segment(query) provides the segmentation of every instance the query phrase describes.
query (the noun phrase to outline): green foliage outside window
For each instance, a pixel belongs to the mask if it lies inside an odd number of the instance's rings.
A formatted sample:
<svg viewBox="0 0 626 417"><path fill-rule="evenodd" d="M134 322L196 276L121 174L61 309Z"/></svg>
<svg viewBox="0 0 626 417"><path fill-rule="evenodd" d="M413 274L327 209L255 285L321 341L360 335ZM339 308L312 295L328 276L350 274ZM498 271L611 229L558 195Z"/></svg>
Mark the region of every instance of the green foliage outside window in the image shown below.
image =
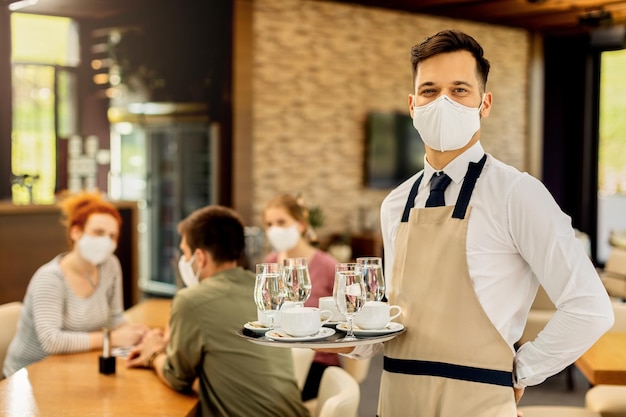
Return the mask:
<svg viewBox="0 0 626 417"><path fill-rule="evenodd" d="M15 180L12 189L13 202L17 204L27 204L31 202L42 204L53 203L56 179L56 164L55 97L58 104L57 118L59 133L66 137L75 132L75 96L76 88L72 74L62 69L78 66L79 61L78 32L75 22L67 18L15 13L11 14L13 109L12 154L11 169L16 178L26 178L25 182ZM55 92L55 79L58 84Z"/></svg>
<svg viewBox="0 0 626 417"><path fill-rule="evenodd" d="M626 77L626 50L602 52L601 65L600 121L599 174L599 183L598 188L601 194L606 195L621 194L626 196Z"/></svg>

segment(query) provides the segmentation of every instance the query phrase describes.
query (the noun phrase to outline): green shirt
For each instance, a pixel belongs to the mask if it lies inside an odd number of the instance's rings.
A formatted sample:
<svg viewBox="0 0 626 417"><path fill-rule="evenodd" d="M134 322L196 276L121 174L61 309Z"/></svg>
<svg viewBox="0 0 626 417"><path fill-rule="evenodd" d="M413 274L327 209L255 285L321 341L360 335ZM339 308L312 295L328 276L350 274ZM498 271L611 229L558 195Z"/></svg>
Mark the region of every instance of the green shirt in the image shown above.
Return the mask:
<svg viewBox="0 0 626 417"><path fill-rule="evenodd" d="M235 334L246 322L256 320L257 312L253 296L255 277L252 272L239 268L233 268L202 280L198 285L178 291L173 301L170 322L170 339L167 349L167 359L163 367L164 376L175 389L181 391L189 390L194 380L198 376L202 416L245 417L292 417L308 416L308 412L301 402L300 393L295 380L290 349L267 347L254 344Z"/></svg>

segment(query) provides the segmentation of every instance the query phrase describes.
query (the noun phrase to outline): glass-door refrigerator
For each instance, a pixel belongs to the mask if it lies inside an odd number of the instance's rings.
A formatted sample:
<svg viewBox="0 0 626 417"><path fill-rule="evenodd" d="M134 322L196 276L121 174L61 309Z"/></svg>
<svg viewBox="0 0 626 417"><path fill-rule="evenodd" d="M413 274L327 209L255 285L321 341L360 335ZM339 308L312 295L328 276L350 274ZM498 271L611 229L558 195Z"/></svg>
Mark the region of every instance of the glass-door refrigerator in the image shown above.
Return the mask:
<svg viewBox="0 0 626 417"><path fill-rule="evenodd" d="M179 120L175 115L170 117L144 117L127 121L119 120L111 124L111 168L109 182L109 194L112 199L137 201L140 209L138 228L139 244L139 270L138 285L145 294L172 296L180 285L177 266L181 253L179 249L180 239L177 229L178 222L198 208L216 203L217 190L218 126L197 118Z"/></svg>

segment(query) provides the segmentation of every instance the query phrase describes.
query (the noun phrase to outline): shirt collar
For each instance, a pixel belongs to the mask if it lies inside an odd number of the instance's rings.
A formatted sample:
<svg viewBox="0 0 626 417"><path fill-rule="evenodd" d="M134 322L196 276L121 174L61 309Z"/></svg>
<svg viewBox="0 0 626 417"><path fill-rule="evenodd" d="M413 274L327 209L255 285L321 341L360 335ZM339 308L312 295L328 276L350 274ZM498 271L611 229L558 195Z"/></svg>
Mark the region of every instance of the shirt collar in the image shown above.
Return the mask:
<svg viewBox="0 0 626 417"><path fill-rule="evenodd" d="M480 141L477 141L474 145L458 156L445 166L443 170L456 184L460 183L464 178L467 172L468 168L470 162L479 162L485 153ZM435 170L428 162L424 156L424 172L423 183L428 184L435 173L440 171Z"/></svg>

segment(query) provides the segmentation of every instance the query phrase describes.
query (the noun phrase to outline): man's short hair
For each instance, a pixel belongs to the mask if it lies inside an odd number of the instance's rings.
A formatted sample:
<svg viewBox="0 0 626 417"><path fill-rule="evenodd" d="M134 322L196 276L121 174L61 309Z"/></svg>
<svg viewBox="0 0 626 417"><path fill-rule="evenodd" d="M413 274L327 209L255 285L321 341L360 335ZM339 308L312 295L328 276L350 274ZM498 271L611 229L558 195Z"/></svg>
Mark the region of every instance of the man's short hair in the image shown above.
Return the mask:
<svg viewBox="0 0 626 417"><path fill-rule="evenodd" d="M211 205L199 209L193 212L178 224L178 231L192 251L199 249L205 250L210 253L216 263L220 263L239 260L245 246L244 227L241 219L237 212L227 207L215 205Z"/></svg>
<svg viewBox="0 0 626 417"><path fill-rule="evenodd" d="M445 30L427 38L420 43L412 47L411 52L411 59L413 79L413 83L415 83L419 63L433 56L443 53L459 51L464 50L470 52L475 59L477 64L477 77L484 94L491 63L483 56L483 49L477 41L472 37L462 32L454 30Z"/></svg>

